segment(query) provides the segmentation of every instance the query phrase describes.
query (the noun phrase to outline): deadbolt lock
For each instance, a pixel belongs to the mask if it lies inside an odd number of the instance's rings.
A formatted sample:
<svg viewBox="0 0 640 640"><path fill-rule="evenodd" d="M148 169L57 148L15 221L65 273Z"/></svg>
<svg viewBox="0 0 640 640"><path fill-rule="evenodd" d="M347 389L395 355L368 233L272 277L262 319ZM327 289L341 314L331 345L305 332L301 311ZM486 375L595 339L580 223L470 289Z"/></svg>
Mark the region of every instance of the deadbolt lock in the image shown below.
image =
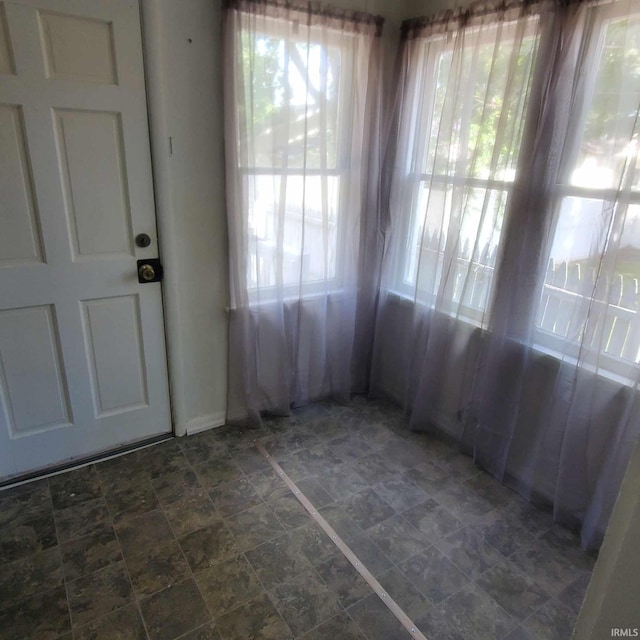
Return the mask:
<svg viewBox="0 0 640 640"><path fill-rule="evenodd" d="M149 259L145 260L137 260L138 281L143 284L155 282L159 282L162 278L163 274L162 266L159 259Z"/></svg>

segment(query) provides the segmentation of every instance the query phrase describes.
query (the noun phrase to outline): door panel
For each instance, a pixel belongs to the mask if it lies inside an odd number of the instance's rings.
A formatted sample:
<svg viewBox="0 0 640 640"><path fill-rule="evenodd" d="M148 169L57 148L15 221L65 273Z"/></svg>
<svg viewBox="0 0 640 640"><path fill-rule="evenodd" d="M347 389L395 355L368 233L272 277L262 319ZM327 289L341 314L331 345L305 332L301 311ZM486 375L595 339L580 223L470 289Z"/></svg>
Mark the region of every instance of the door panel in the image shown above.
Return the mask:
<svg viewBox="0 0 640 640"><path fill-rule="evenodd" d="M120 114L90 111L54 110L57 150L64 192L65 207L69 224L73 251L75 259L114 257L134 254L131 230L131 218L124 160ZM100 175L99 182L93 178Z"/></svg>
<svg viewBox="0 0 640 640"><path fill-rule="evenodd" d="M140 321L139 298L137 294L84 302L86 349L91 362L93 394L96 418L134 410L148 405L148 392L145 371L144 353L142 347L142 327Z"/></svg>
<svg viewBox="0 0 640 640"><path fill-rule="evenodd" d="M38 11L42 38L42 48L45 61L46 78L63 78L101 84L117 84L115 57L113 46L113 24L107 21Z"/></svg>
<svg viewBox="0 0 640 640"><path fill-rule="evenodd" d="M4 201L3 208L2 231L0 235L0 264L7 265L18 262L29 263L43 262L38 217L36 209L34 187L28 157L24 132L24 125L21 107L12 105L0 105L0 147L3 151L0 155L0 192Z"/></svg>
<svg viewBox="0 0 640 640"><path fill-rule="evenodd" d="M0 311L0 352L2 356L1 395L3 412L6 422L6 428L12 437L18 438L70 424L70 410L67 391L67 382L61 365L59 337L52 305Z"/></svg>
<svg viewBox="0 0 640 640"><path fill-rule="evenodd" d="M7 22L4 7L0 6L0 75L14 74L13 58L8 33Z"/></svg>
<svg viewBox="0 0 640 640"><path fill-rule="evenodd" d="M113 448L170 431L170 419L160 284L138 284L136 260L158 256L148 135L138 5L128 0L0 0L0 192L0 479ZM151 236L151 245L141 250L133 240L139 232Z"/></svg>

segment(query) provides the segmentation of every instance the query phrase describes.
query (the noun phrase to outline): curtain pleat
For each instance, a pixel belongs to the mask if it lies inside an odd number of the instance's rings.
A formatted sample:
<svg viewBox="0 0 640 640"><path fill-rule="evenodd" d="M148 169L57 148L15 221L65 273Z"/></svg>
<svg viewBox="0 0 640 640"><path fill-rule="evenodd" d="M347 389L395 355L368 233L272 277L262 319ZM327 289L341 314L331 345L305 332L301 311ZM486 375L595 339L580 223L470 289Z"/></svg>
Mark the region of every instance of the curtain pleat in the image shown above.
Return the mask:
<svg viewBox="0 0 640 640"><path fill-rule="evenodd" d="M599 547L630 453L640 433L638 406L640 275L640 180L638 156L640 89L640 14L631 1L603 3L518 3L483 6L404 24L399 92L397 149L392 169L389 242L386 246L372 370L372 390L404 403L414 430L437 430L455 438L477 463L530 500L552 508L557 521L580 528L584 547Z"/></svg>

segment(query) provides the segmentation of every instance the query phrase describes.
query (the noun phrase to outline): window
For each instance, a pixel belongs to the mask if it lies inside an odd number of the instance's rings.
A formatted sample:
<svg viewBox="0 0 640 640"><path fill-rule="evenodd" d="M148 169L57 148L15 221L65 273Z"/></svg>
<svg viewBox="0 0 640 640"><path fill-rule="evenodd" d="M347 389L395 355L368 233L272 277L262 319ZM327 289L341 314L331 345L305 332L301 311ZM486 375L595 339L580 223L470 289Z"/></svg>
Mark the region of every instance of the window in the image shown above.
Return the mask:
<svg viewBox="0 0 640 640"><path fill-rule="evenodd" d="M407 245L397 255L395 290L430 305L439 304L472 320L480 320L487 309L494 277L495 263L506 205L515 175L537 46L536 19L523 23L505 23L489 27L469 28L453 39L443 35L422 39L413 46L411 83L402 119L401 148L405 163L402 191L412 195L401 206L411 210L404 235Z"/></svg>
<svg viewBox="0 0 640 640"><path fill-rule="evenodd" d="M362 116L358 111L360 101L354 81L363 48L356 33L343 33L322 28L302 27L283 20L266 19L261 29L241 31L240 48L242 88L239 139L239 170L243 178L246 213L247 253L246 284L250 292L260 290L263 297L270 287L299 292L299 285L306 292L341 287L344 268L346 232L350 217L345 211L349 198L349 178L353 176L353 149L358 147Z"/></svg>
<svg viewBox="0 0 640 640"><path fill-rule="evenodd" d="M587 77L581 117L575 119L568 133L556 203L557 221L549 258L549 265L537 315L537 343L552 349L568 340L576 356L581 343L600 355L606 368L613 372L624 371L630 362L640 363L640 167L639 163L640 129L638 114L640 103L640 16L616 16L615 5L593 9L596 25L584 67L594 70ZM613 262L609 277L598 277L601 260ZM595 326L589 326L585 319L590 306L599 318Z"/></svg>

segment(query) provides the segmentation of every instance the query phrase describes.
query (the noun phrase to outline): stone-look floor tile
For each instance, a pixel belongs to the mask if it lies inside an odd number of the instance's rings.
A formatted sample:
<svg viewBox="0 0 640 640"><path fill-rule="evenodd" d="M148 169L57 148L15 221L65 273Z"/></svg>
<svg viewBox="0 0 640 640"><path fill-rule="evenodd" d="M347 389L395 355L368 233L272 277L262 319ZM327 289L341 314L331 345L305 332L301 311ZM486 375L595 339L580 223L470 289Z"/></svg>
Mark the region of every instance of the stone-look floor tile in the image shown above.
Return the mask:
<svg viewBox="0 0 640 640"><path fill-rule="evenodd" d="M334 467L328 468L321 474L317 474L317 479L320 485L336 500L342 500L347 499L354 494L369 488L368 483L348 464L341 464Z"/></svg>
<svg viewBox="0 0 640 640"><path fill-rule="evenodd" d="M416 625L428 639L441 640L468 640L451 624L447 612L443 611L440 607L436 606L431 608L425 615L414 620Z"/></svg>
<svg viewBox="0 0 640 640"><path fill-rule="evenodd" d="M432 462L426 461L421 464L405 472L405 476L424 491L430 495L435 494L452 485L455 481L451 476L436 464Z"/></svg>
<svg viewBox="0 0 640 640"><path fill-rule="evenodd" d="M193 579L188 579L142 600L140 605L149 635L151 640L172 640L202 625L210 620L210 616L203 599Z"/></svg>
<svg viewBox="0 0 640 640"><path fill-rule="evenodd" d="M398 568L394 567L377 577L383 588L390 596L411 619L415 619L424 615L431 608L431 604L426 598L406 577Z"/></svg>
<svg viewBox="0 0 640 640"><path fill-rule="evenodd" d="M438 603L460 589L468 582L468 578L439 551L435 547L431 547L398 566L400 569L415 586L433 603Z"/></svg>
<svg viewBox="0 0 640 640"><path fill-rule="evenodd" d="M483 471L482 471L466 481L465 485L473 490L479 496L495 507L507 505L513 501L520 500L518 494L514 491L496 481L491 475Z"/></svg>
<svg viewBox="0 0 640 640"><path fill-rule="evenodd" d="M207 527L195 531L179 538L180 545L191 568L194 573L208 568L219 562L229 559L238 555L240 551L235 539L223 521L218 521Z"/></svg>
<svg viewBox="0 0 640 640"><path fill-rule="evenodd" d="M172 439L146 448L140 451L140 463L152 479L171 474L179 471L187 467L188 463L176 439Z"/></svg>
<svg viewBox="0 0 640 640"><path fill-rule="evenodd" d="M250 639L271 640L291 640L294 636L266 594L264 594L216 619L223 640L246 640Z"/></svg>
<svg viewBox="0 0 640 640"><path fill-rule="evenodd" d="M455 478L459 481L466 481L478 475L481 471L479 467L474 463L473 458L458 452L455 452L448 455L438 456L437 461L437 465L445 471L451 476Z"/></svg>
<svg viewBox="0 0 640 640"><path fill-rule="evenodd" d="M140 463L138 450L130 453L95 464L96 471L99 477L102 489L105 494L117 492L125 489L140 482L146 482L149 477L147 473Z"/></svg>
<svg viewBox="0 0 640 640"><path fill-rule="evenodd" d="M477 494L469 487L465 485L454 485L436 494L435 498L440 504L446 508L457 518L464 523L471 524L493 509L493 506L486 500Z"/></svg>
<svg viewBox="0 0 640 640"><path fill-rule="evenodd" d="M516 517L523 530L528 532L535 537L539 537L551 529L554 525L552 513L548 510L544 510L536 507L522 499L511 502L508 506L508 510Z"/></svg>
<svg viewBox="0 0 640 640"><path fill-rule="evenodd" d="M55 509L62 509L77 505L87 501L96 499L100 497L102 493L98 475L94 466L90 465L85 467L68 471L50 478L49 480L52 502Z"/></svg>
<svg viewBox="0 0 640 640"><path fill-rule="evenodd" d="M571 638L576 619L576 614L571 611L557 600L551 599L524 622L522 626L540 640L565 640Z"/></svg>
<svg viewBox="0 0 640 640"><path fill-rule="evenodd" d="M9 523L0 527L0 563L4 564L31 554L48 549L57 544L57 538L54 521L52 514L47 514L28 522Z"/></svg>
<svg viewBox="0 0 640 640"><path fill-rule="evenodd" d="M213 461L219 458L228 458L228 452L223 443L208 432L203 432L192 436L179 438L179 444L186 458L191 465L198 465L206 462Z"/></svg>
<svg viewBox="0 0 640 640"><path fill-rule="evenodd" d="M295 457L295 454L287 457L277 457L275 458L284 472L290 479L296 483L303 479L310 477L309 472L305 465Z"/></svg>
<svg viewBox="0 0 640 640"><path fill-rule="evenodd" d="M72 539L94 534L104 530L106 528L111 526L111 516L103 499L98 499L83 503L83 504L55 512L55 519L58 533L59 543L62 543Z"/></svg>
<svg viewBox="0 0 640 640"><path fill-rule="evenodd" d="M549 595L536 584L532 578L524 574L512 563L507 560L487 570L475 583L489 594L504 610L518 620L523 620L549 599Z"/></svg>
<svg viewBox="0 0 640 640"><path fill-rule="evenodd" d="M423 503L431 497L408 478L400 474L396 474L390 478L374 485L373 488L396 512L400 513L419 504Z"/></svg>
<svg viewBox="0 0 640 640"><path fill-rule="evenodd" d="M72 622L74 626L87 624L103 616L132 602L134 597L130 582L123 561L112 564L105 568L77 580L67 583L67 590Z"/></svg>
<svg viewBox="0 0 640 640"><path fill-rule="evenodd" d="M121 522L125 520L154 510L159 508L159 503L150 481L146 479L135 482L123 489L106 493L106 501L116 523Z"/></svg>
<svg viewBox="0 0 640 640"><path fill-rule="evenodd" d="M351 463L365 456L374 453L368 445L362 438L354 434L350 434L343 437L331 440L328 445L332 453L341 461Z"/></svg>
<svg viewBox="0 0 640 640"><path fill-rule="evenodd" d="M190 575L189 567L177 542L172 540L147 551L127 558L126 563L135 593L138 598L153 594L185 579Z"/></svg>
<svg viewBox="0 0 640 640"><path fill-rule="evenodd" d="M300 637L300 640L367 640L349 616L346 613L342 612Z"/></svg>
<svg viewBox="0 0 640 640"><path fill-rule="evenodd" d="M116 525L115 530L125 557L131 556L153 548L173 538L173 533L165 516L161 510L156 510L127 520L120 524Z"/></svg>
<svg viewBox="0 0 640 640"><path fill-rule="evenodd" d="M337 595L339 603L345 608L368 596L372 590L368 584L362 577L345 556L339 555L321 564L316 567L317 572L333 593Z"/></svg>
<svg viewBox="0 0 640 640"><path fill-rule="evenodd" d="M43 478L36 480L34 480L6 488L0 488L0 504L7 498L23 495L34 492L36 490L43 490L47 491L49 482L48 478Z"/></svg>
<svg viewBox="0 0 640 640"><path fill-rule="evenodd" d="M462 526L460 521L434 499L430 499L425 502L413 508L406 511L402 514L410 523L424 535L426 540L433 543L458 529Z"/></svg>
<svg viewBox="0 0 640 640"><path fill-rule="evenodd" d="M239 450L232 453L232 458L236 465L247 475L249 475L255 472L271 469L270 463L260 451L254 447Z"/></svg>
<svg viewBox="0 0 640 640"><path fill-rule="evenodd" d="M183 469L174 473L165 475L152 480L152 486L161 505L165 507L177 501L187 498L200 490L202 492L202 487L194 471L190 469Z"/></svg>
<svg viewBox="0 0 640 640"><path fill-rule="evenodd" d="M384 554L377 545L376 546L366 534L362 533L358 535L350 538L345 541L351 550L358 558L369 570L375 577L386 571L392 566L392 562Z"/></svg>
<svg viewBox="0 0 640 640"><path fill-rule="evenodd" d="M591 579L591 573L586 572L575 580L559 594L558 598L561 602L575 613L578 614L580 611L588 585Z"/></svg>
<svg viewBox="0 0 640 640"><path fill-rule="evenodd" d="M309 449L305 449L291 456L291 459L307 471L308 475L319 475L325 472L327 468L336 466L341 464L345 461L337 456L330 445L324 444L320 444Z"/></svg>
<svg viewBox="0 0 640 640"><path fill-rule="evenodd" d="M312 564L315 566L341 553L336 546L315 521L310 521L301 527L289 531L289 534Z"/></svg>
<svg viewBox="0 0 640 640"><path fill-rule="evenodd" d="M372 594L365 598L348 609L347 612L354 620L369 640L407 640L411 637L409 633L400 623L376 594Z"/></svg>
<svg viewBox="0 0 640 640"><path fill-rule="evenodd" d="M94 534L69 541L61 545L62 558L65 577L67 581L74 580L122 559L122 555L113 528L109 526Z"/></svg>
<svg viewBox="0 0 640 640"><path fill-rule="evenodd" d="M422 452L416 448L409 446L405 439L395 436L385 442L383 446L377 449L377 453L384 459L386 464L392 466L398 471L403 472L416 466L424 462L424 456Z"/></svg>
<svg viewBox="0 0 640 640"><path fill-rule="evenodd" d="M331 504L317 511L323 517L342 539L353 537L362 533L362 531L340 505Z"/></svg>
<svg viewBox="0 0 640 640"><path fill-rule="evenodd" d="M74 631L74 640L146 640L147 636L140 614L136 605L131 604L110 613L91 623L81 627L77 627Z"/></svg>
<svg viewBox="0 0 640 640"><path fill-rule="evenodd" d="M509 508L499 508L491 511L471 525L490 545L497 549L506 557L527 546L533 542L535 538L530 532L524 529L517 515Z"/></svg>
<svg viewBox="0 0 640 640"><path fill-rule="evenodd" d="M233 482L217 486L210 492L210 496L216 508L221 515L226 517L260 504L262 501L247 478L242 478Z"/></svg>
<svg viewBox="0 0 640 640"><path fill-rule="evenodd" d="M288 580L305 571L312 569L312 565L304 554L296 539L286 534L262 544L246 552L246 557L267 589L278 583Z"/></svg>
<svg viewBox="0 0 640 640"><path fill-rule="evenodd" d="M295 635L299 635L315 627L324 621L336 615L341 609L337 598L322 581L314 571L308 571L274 587L270 591L277 609Z"/></svg>
<svg viewBox="0 0 640 640"><path fill-rule="evenodd" d="M549 531L540 536L540 540L546 543L561 554L580 570L591 572L595 563L596 555L586 551L581 548L581 541L578 535L558 525L554 525Z"/></svg>
<svg viewBox="0 0 640 640"><path fill-rule="evenodd" d="M582 571L576 568L561 552L540 540L536 540L528 546L514 553L509 559L514 563L526 574L533 578L541 587L552 595L557 595L582 575Z"/></svg>
<svg viewBox="0 0 640 640"><path fill-rule="evenodd" d="M267 505L262 504L225 519L226 523L232 532L241 550L248 550L284 532L284 529L274 514Z"/></svg>
<svg viewBox="0 0 640 640"><path fill-rule="evenodd" d="M310 516L306 509L298 500L288 487L287 487L280 492L276 492L268 498L267 503L282 525L287 529L292 529L303 525L309 520Z"/></svg>
<svg viewBox="0 0 640 640"><path fill-rule="evenodd" d="M373 526L394 515L395 511L378 493L371 488L368 488L340 502L345 511L359 527L363 530Z"/></svg>
<svg viewBox="0 0 640 640"><path fill-rule="evenodd" d="M443 554L468 576L473 579L479 576L491 567L502 561L503 557L500 553L484 541L482 537L469 527L465 527L438 541L435 545Z"/></svg>
<svg viewBox="0 0 640 640"><path fill-rule="evenodd" d="M4 565L0 574L0 610L9 607L26 598L42 592L48 591L62 583L63 574L59 548L53 547L44 551L39 552Z"/></svg>
<svg viewBox="0 0 640 640"><path fill-rule="evenodd" d="M494 640L505 637L516 625L514 620L498 606L498 604L476 585L470 584L433 608L426 616L427 619L432 612L449 623L451 628L466 640ZM426 629L429 625L420 626L423 619L419 618L416 622L420 628Z"/></svg>
<svg viewBox="0 0 640 640"><path fill-rule="evenodd" d="M371 453L359 458L351 463L351 467L360 475L363 480L371 485L385 481L395 474L395 470L386 464L383 458L376 453Z"/></svg>
<svg viewBox="0 0 640 640"><path fill-rule="evenodd" d="M273 469L268 469L261 471L255 472L249 475L248 479L258 495L264 500L267 500L270 495L283 489L284 485L283 480L277 475Z"/></svg>
<svg viewBox="0 0 640 640"><path fill-rule="evenodd" d="M243 449L255 447L253 441L268 433L264 430L259 428L226 425L221 427L210 430L211 438L224 445L224 446L229 453L234 453Z"/></svg>
<svg viewBox="0 0 640 640"><path fill-rule="evenodd" d="M216 624L213 622L208 622L194 630L180 637L179 640L222 640Z"/></svg>
<svg viewBox="0 0 640 640"><path fill-rule="evenodd" d="M216 458L206 463L195 466L194 469L198 476L203 487L208 491L210 491L219 485L229 483L244 477L243 473L230 456L227 458Z"/></svg>
<svg viewBox="0 0 640 640"><path fill-rule="evenodd" d="M52 511L52 506L50 493L48 483L45 483L30 491L25 490L16 492L12 489L0 492L0 528L9 523L17 524L31 521L37 518L44 516Z"/></svg>
<svg viewBox="0 0 640 640"><path fill-rule="evenodd" d="M400 563L420 552L430 545L426 537L401 515L396 515L368 529L366 533L377 546L395 563Z"/></svg>
<svg viewBox="0 0 640 640"><path fill-rule="evenodd" d="M200 573L196 577L196 581L210 613L216 618L244 603L257 597L263 593L261 584L254 570L245 557L241 554L235 557L217 564L213 567Z"/></svg>
<svg viewBox="0 0 640 640"><path fill-rule="evenodd" d="M169 505L164 509L166 517L177 536L180 536L208 526L216 522L220 521L221 518L209 496L204 490L198 490L185 498Z"/></svg>
<svg viewBox="0 0 640 640"><path fill-rule="evenodd" d="M0 634L3 640L23 640L30 638L41 640L55 640L71 629L68 607L64 588L62 586L27 599L9 608L0 610Z"/></svg>
<svg viewBox="0 0 640 640"><path fill-rule="evenodd" d="M523 627L519 626L514 629L504 640L541 640L531 632L527 630Z"/></svg>
<svg viewBox="0 0 640 640"><path fill-rule="evenodd" d="M317 421L308 426L308 430L314 434L321 442L326 442L349 435L349 430L343 426L337 418L329 418Z"/></svg>
<svg viewBox="0 0 640 640"><path fill-rule="evenodd" d="M316 508L320 508L333 502L333 498L328 494L314 478L301 479L297 484L298 488L302 493Z"/></svg>

